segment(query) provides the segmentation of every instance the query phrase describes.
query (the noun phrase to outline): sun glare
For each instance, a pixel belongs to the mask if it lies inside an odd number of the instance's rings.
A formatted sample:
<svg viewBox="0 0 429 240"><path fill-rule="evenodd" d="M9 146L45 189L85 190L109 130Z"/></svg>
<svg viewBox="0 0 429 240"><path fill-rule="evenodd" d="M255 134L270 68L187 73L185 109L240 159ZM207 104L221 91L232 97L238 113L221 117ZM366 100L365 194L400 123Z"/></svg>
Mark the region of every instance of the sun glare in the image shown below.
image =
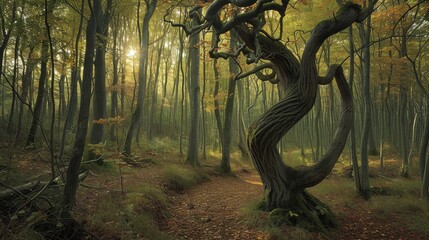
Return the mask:
<svg viewBox="0 0 429 240"><path fill-rule="evenodd" d="M136 50L132 49L130 49L127 54L128 57L134 57L136 53Z"/></svg>

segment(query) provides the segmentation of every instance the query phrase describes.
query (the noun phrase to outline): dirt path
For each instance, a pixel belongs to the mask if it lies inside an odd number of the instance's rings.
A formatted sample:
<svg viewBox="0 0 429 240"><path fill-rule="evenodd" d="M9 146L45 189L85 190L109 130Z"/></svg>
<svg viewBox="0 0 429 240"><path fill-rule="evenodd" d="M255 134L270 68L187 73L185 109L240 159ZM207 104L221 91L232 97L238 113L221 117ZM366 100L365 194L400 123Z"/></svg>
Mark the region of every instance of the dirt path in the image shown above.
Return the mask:
<svg viewBox="0 0 429 240"><path fill-rule="evenodd" d="M237 239L263 239L263 232L245 226L240 215L240 210L245 204L257 199L261 196L263 191L262 187L259 183L259 176L247 173L237 177L212 176L210 181L195 187L183 194L173 194L172 199L173 205L171 209L171 216L167 223L166 230L170 235L180 238L187 239L226 239L230 240Z"/></svg>
<svg viewBox="0 0 429 240"><path fill-rule="evenodd" d="M249 228L242 222L243 218L240 214L241 208L247 204L260 198L263 192L259 177L254 173L245 173L236 178L232 177L214 176L208 182L201 184L182 194L173 194L171 198L173 203L171 210L171 216L167 223L165 231L171 235L180 239L224 239L231 240L236 239L244 240L267 239L266 235L260 230ZM323 201L327 202L338 216L339 228L332 231L331 235L327 238L318 233L314 233L314 239L357 240L405 240L409 239L418 240L429 239L405 227L399 227L399 219L392 218L385 220L380 220L375 213L371 212L367 201L357 198L353 202L353 207L348 207L338 201L338 196L320 196ZM331 182L325 184L333 184L335 180Z"/></svg>

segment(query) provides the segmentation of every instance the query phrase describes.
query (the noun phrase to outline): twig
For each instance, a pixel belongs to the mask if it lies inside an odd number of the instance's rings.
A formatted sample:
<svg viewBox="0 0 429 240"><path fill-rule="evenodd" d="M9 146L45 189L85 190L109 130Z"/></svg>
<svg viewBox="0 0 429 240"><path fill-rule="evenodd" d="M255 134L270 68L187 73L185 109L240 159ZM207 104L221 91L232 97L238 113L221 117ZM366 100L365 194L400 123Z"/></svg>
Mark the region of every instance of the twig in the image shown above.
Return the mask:
<svg viewBox="0 0 429 240"><path fill-rule="evenodd" d="M87 188L98 190L107 191L118 192L122 192L120 193L124 192L122 190L118 190L105 188L94 186L89 185L82 183L80 183L80 186Z"/></svg>

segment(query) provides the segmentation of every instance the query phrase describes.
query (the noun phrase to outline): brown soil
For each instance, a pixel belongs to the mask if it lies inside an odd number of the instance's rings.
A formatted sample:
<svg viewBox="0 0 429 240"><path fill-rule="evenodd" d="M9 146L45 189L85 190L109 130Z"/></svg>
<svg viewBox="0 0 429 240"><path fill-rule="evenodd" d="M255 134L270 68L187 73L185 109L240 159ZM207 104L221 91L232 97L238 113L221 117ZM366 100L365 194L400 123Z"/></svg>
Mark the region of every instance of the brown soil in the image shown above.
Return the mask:
<svg viewBox="0 0 429 240"><path fill-rule="evenodd" d="M247 227L243 222L241 211L245 204L259 199L263 192L263 188L259 183L258 176L246 174L239 177L211 176L211 180L194 188L183 194L175 194L171 196L173 206L171 210L171 216L165 229L170 235L188 239L263 239L263 234L261 231Z"/></svg>

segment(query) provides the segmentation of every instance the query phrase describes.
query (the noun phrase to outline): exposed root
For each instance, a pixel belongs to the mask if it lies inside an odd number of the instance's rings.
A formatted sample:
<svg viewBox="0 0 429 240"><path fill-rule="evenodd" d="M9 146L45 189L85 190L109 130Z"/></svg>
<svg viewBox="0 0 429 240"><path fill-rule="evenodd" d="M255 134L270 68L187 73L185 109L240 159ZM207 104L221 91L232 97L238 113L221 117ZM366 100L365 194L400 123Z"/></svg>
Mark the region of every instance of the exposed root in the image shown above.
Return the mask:
<svg viewBox="0 0 429 240"><path fill-rule="evenodd" d="M261 210L270 211L269 218L272 224L277 226L284 225L301 227L310 231L320 231L326 233L329 228L337 228L337 222L335 216L328 206L304 190L302 193L298 193L294 196L297 204L292 204L289 206L295 206L290 208L277 208L271 209L267 208L265 200L260 203L257 208Z"/></svg>

